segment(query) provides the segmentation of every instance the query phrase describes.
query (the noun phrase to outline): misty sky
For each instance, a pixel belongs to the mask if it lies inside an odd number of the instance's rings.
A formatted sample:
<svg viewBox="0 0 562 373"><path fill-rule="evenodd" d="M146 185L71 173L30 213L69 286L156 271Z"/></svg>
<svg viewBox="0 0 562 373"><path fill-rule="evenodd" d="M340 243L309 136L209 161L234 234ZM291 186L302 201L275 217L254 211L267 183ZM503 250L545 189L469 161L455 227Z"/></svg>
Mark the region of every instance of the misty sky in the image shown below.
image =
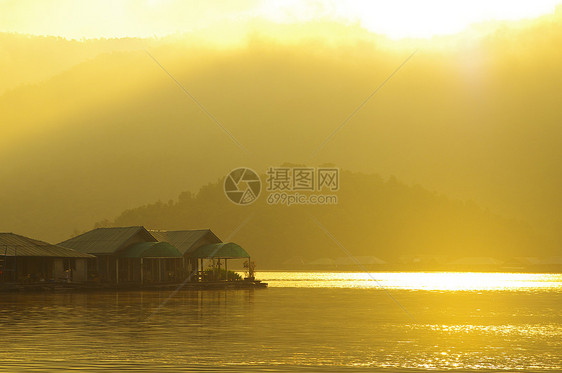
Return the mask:
<svg viewBox="0 0 562 373"><path fill-rule="evenodd" d="M551 242L561 242L562 206L560 88L562 55L561 6L552 14L553 2L493 2L481 3L455 2L455 9L428 1L422 10L399 3L408 13L385 7L360 9L361 3L317 2L284 2L280 7L271 2L110 2L93 3L0 1L0 29L13 33L0 33L0 72L0 109L3 130L0 139L0 204L4 212L0 229L52 240L67 238L73 230L88 230L97 221L118 217L124 210L160 200L167 201L186 191L196 192L203 186L224 177L233 167L248 166L262 172L269 166L287 162L315 164L331 163L347 170L397 177L400 181L465 201L470 200L505 217L524 220ZM146 52L147 51L249 150L246 154L191 100ZM417 49L416 53L360 111L323 146L322 142ZM159 38L130 38L83 40L21 35L13 32L77 37L162 35L177 31L186 33ZM483 24L456 35L441 35L473 21L526 18L544 12L539 18ZM427 40L392 40L403 33L419 36L440 35ZM389 20L402 28L396 32L384 28Z"/></svg>
<svg viewBox="0 0 562 373"><path fill-rule="evenodd" d="M534 17L552 12L560 0L515 1L501 0L490 1L462 0L455 1L439 0L414 1L410 0L384 1L357 0L353 1L331 0L278 1L274 0L205 1L155 0L87 0L83 1L63 0L0 0L0 31L44 35L53 35L71 38L124 37L148 37L187 32L203 32L224 38L232 36L220 31L229 23L234 28L243 28L238 32L247 32L245 25L259 19L281 23L295 23L319 20L335 21L347 24L359 24L367 30L394 38L409 37L425 37L459 32L471 24L495 20L515 20Z"/></svg>

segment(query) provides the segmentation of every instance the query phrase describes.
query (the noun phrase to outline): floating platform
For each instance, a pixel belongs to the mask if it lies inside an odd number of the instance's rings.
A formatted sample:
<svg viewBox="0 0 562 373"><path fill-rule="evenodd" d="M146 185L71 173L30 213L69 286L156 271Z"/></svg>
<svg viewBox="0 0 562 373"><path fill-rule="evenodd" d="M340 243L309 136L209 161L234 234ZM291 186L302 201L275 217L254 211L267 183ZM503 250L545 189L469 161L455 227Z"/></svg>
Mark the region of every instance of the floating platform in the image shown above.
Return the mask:
<svg viewBox="0 0 562 373"><path fill-rule="evenodd" d="M0 292L40 292L44 291L65 292L69 291L76 292L103 291L128 291L151 290L214 290L237 289L246 289L267 288L268 284L257 280L244 280L240 281L209 281L177 283L136 284L132 283L113 284L105 283L65 283L55 282L51 283L47 282L25 283L0 283Z"/></svg>

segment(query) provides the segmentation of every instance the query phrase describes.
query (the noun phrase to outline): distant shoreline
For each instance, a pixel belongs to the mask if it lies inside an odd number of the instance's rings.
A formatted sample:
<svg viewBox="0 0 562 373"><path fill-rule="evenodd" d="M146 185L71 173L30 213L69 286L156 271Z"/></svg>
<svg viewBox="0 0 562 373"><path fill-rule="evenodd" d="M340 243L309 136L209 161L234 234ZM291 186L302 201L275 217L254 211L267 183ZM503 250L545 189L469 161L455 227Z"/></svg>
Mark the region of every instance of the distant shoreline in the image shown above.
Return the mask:
<svg viewBox="0 0 562 373"><path fill-rule="evenodd" d="M511 270L491 269L487 270L465 269L429 269L431 268L420 269L404 268L372 269L366 268L366 270L360 269L343 269L339 268L331 269L303 268L271 268L267 269L262 269L256 270L256 273L263 272L319 272L323 273L338 272L359 273L363 273L367 272L372 273L385 273L389 272L393 273L408 272L418 273L429 272L463 273L521 273L530 274L534 273L541 274L562 274L562 269L557 270L543 271L518 269Z"/></svg>

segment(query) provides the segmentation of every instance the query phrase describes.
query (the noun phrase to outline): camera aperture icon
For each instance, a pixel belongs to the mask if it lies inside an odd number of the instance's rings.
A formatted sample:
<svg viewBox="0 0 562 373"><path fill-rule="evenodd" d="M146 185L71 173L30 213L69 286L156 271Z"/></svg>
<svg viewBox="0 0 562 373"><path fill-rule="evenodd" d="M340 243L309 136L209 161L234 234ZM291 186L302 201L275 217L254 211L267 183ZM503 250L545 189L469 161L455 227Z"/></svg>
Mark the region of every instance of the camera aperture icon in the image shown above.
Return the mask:
<svg viewBox="0 0 562 373"><path fill-rule="evenodd" d="M224 190L227 197L230 200L234 203L240 205L247 205L253 203L258 197L261 191L261 181L257 173L251 169L242 167L243 168L238 168L232 171L226 176L224 184Z"/></svg>

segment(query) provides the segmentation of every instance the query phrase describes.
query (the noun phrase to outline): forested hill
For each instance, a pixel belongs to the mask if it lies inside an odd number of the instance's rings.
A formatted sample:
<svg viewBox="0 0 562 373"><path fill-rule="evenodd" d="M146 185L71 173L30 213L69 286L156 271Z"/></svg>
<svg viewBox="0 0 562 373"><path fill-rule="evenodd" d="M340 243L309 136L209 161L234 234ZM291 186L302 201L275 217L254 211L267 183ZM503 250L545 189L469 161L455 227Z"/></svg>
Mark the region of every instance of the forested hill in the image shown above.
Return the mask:
<svg viewBox="0 0 562 373"><path fill-rule="evenodd" d="M406 185L392 177L386 180L377 175L341 171L340 176L340 188L336 193L339 203L331 205L271 205L267 203L267 191L263 191L257 201L250 205L238 206L227 200L223 190L223 179L206 185L195 195L184 191L176 201L157 202L124 211L115 220L98 222L96 226L116 226L143 225L150 228L171 230L205 228L211 228L221 239L239 243L248 250L261 268L284 267L283 263L295 257L302 257L305 261L325 257L346 256L334 239L355 256L370 255L393 261L403 255L413 254L446 255L450 257L475 256L502 257L548 255L553 253L536 233L525 223L495 215L473 203L453 200L420 187ZM263 183L267 176L261 175Z"/></svg>
<svg viewBox="0 0 562 373"><path fill-rule="evenodd" d="M84 231L101 219L117 216L121 211L154 201L175 198L183 190L195 191L210 180L216 180L235 167L246 166L259 170L287 161L315 164L332 162L345 169L396 177L410 184L418 184L459 200L472 200L504 216L525 220L551 243L562 247L562 146L562 113L560 109L562 76L562 7L557 12L520 24L503 24L473 40L444 36L415 46L406 41L395 44L356 25L325 24L319 34L317 24L274 26L280 35L300 35L297 39L276 38L273 34L252 33L240 43L226 47L207 45L192 34L168 38L92 40L75 41L49 37L0 34L0 229L59 243L76 230ZM333 209L344 208L349 217L335 215L333 223L326 214L331 208L313 210L336 233L336 221L352 219L354 229L344 225L338 237L352 245L361 237L378 250L390 246L385 237L396 238L395 247L419 246L391 222L409 217L391 214L392 197L381 197L380 207L366 204L364 195L353 205L353 193ZM448 234L442 222L428 227L414 223L431 219L415 209L406 226L421 237L440 237ZM258 211L253 224L286 220L295 225L303 220L297 207L284 211ZM341 123L419 47L418 52L341 128ZM177 84L179 82L248 152L243 151ZM216 221L203 215L193 223L210 225ZM290 228L281 241L300 240ZM212 210L204 214L217 214L207 200L196 202ZM306 229L311 240L318 237ZM468 224L461 231L470 232Z"/></svg>

